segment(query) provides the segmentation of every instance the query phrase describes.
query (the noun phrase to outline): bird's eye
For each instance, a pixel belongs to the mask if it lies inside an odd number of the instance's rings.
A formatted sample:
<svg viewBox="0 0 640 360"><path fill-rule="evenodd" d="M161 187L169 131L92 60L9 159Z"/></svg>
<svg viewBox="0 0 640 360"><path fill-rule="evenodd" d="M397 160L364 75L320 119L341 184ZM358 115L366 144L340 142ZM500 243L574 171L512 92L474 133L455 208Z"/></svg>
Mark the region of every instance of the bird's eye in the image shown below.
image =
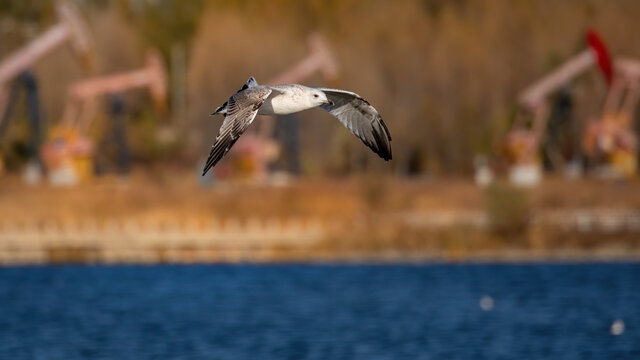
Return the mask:
<svg viewBox="0 0 640 360"><path fill-rule="evenodd" d="M319 95L315 94L314 93L314 97L317 98L318 98Z"/></svg>

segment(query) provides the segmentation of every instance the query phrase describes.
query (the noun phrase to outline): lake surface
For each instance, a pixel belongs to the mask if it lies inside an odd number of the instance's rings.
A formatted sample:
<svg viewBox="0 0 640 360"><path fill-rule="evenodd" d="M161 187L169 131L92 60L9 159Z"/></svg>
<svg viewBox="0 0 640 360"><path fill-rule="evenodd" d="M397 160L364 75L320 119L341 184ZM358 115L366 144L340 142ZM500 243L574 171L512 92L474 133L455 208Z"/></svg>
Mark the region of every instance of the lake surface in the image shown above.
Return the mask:
<svg viewBox="0 0 640 360"><path fill-rule="evenodd" d="M382 265L311 266L297 265L267 266L68 266L0 268L0 359L640 359L640 264L585 264L581 265L448 265L404 266Z"/></svg>

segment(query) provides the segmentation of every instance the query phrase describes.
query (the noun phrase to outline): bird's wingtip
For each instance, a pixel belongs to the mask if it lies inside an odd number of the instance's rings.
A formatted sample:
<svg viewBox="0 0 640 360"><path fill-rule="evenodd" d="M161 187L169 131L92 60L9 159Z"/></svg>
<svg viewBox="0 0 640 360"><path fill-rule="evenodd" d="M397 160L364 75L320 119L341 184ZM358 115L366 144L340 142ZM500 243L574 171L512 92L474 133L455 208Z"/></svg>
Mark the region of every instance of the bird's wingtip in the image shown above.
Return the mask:
<svg viewBox="0 0 640 360"><path fill-rule="evenodd" d="M382 157L385 161L389 162L388 161L392 160L392 153L390 147L387 152L386 150L382 155Z"/></svg>

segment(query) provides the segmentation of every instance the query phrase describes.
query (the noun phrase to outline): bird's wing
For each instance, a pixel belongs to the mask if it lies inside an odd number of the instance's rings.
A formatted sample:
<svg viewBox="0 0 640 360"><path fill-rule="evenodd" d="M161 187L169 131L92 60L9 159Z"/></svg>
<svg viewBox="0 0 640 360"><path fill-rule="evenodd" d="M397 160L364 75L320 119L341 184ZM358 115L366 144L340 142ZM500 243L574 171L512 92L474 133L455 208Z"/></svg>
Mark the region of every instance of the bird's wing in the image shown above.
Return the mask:
<svg viewBox="0 0 640 360"><path fill-rule="evenodd" d="M251 87L235 94L229 98L225 118L213 145L205 166L203 170L203 176L225 155L241 135L248 127L254 119L260 107L272 91L269 87Z"/></svg>
<svg viewBox="0 0 640 360"><path fill-rule="evenodd" d="M333 104L320 105L320 107L339 119L342 124L361 140L366 145L382 158L387 161L392 158L391 143L391 137L387 128L377 110L358 94L349 91L327 88L317 88L325 93L327 97Z"/></svg>
<svg viewBox="0 0 640 360"><path fill-rule="evenodd" d="M236 93L236 94L241 92L249 88L258 86L257 82L253 76L251 76L243 86ZM209 115L211 116L219 114L225 114L226 112L226 108L228 104L228 101L221 106L220 106L212 113Z"/></svg>

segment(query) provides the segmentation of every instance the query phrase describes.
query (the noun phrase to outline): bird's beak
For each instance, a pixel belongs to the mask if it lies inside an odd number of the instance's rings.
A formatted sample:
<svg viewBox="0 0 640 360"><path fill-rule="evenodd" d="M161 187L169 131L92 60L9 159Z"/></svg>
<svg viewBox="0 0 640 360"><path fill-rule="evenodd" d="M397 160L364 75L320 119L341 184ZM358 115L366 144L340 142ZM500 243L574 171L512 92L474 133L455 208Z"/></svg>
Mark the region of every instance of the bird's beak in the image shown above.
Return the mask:
<svg viewBox="0 0 640 360"><path fill-rule="evenodd" d="M334 104L334 102L330 100L326 100L325 103L326 104L330 106L333 106Z"/></svg>

